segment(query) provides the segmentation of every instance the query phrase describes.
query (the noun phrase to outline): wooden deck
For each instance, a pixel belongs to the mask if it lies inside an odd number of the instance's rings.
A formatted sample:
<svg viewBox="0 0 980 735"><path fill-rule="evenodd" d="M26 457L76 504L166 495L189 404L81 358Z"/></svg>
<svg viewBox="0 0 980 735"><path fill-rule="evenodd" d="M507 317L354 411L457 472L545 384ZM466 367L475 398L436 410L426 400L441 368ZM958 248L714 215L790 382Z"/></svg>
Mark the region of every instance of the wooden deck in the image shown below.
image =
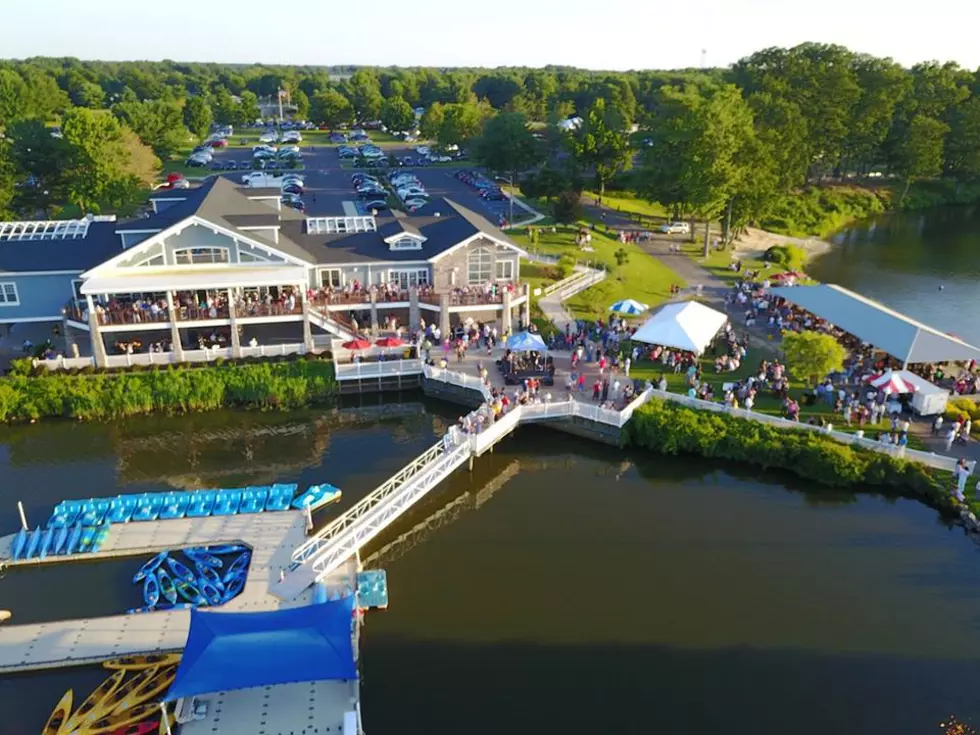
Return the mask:
<svg viewBox="0 0 980 735"><path fill-rule="evenodd" d="M246 585L236 598L221 607L222 611L260 611L309 604L312 595L309 591L300 598L284 602L270 593L270 587L279 581L280 568L289 565L291 553L305 540L305 517L299 510L255 514L119 524L113 525L102 550L95 554L79 554L75 561L138 555L147 559L159 551L206 544L243 542L253 549ZM119 656L183 649L187 638L190 610L177 610L0 627L0 673L88 664ZM34 564L62 563L72 557L50 557ZM12 536L0 539L0 550L8 551ZM16 603L10 606L16 619Z"/></svg>

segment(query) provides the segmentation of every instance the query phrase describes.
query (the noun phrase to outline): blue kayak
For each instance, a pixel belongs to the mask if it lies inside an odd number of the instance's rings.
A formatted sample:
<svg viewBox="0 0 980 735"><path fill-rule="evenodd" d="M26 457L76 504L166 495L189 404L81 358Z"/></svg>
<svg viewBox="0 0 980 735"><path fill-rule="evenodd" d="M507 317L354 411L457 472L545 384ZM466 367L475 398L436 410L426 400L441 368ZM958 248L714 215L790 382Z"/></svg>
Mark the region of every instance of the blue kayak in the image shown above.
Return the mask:
<svg viewBox="0 0 980 735"><path fill-rule="evenodd" d="M65 554L71 555L77 552L79 549L83 527L81 523L77 522L72 529L67 542Z"/></svg>
<svg viewBox="0 0 980 735"><path fill-rule="evenodd" d="M172 557L167 557L166 562L176 581L177 579L189 584L196 582L196 577L187 566Z"/></svg>
<svg viewBox="0 0 980 735"><path fill-rule="evenodd" d="M96 537L97 529L96 527L88 526L83 526L79 543L79 552L90 552Z"/></svg>
<svg viewBox="0 0 980 735"><path fill-rule="evenodd" d="M222 594L216 587L206 580L202 578L199 583L199 587L200 591L206 600L207 604L211 606L216 606L221 604L222 600Z"/></svg>
<svg viewBox="0 0 980 735"><path fill-rule="evenodd" d="M246 579L246 574L243 572L238 574L234 577L226 584L222 598L223 603L227 602L237 596L244 587Z"/></svg>
<svg viewBox="0 0 980 735"><path fill-rule="evenodd" d="M53 513L47 524L48 528L58 528L66 526L70 526L76 521L78 516L81 511L81 501L73 500L66 500L55 506Z"/></svg>
<svg viewBox="0 0 980 735"><path fill-rule="evenodd" d="M206 598L202 596L200 591L196 585L187 582L183 580L178 580L176 584L177 591L184 600L193 605L200 605L208 603Z"/></svg>
<svg viewBox="0 0 980 735"><path fill-rule="evenodd" d="M248 552L244 552L233 562L224 575L223 580L224 584L229 584L232 579L239 574L243 574L247 568L250 560L250 555Z"/></svg>
<svg viewBox="0 0 980 735"><path fill-rule="evenodd" d="M27 544L28 538L28 532L22 528L16 533L12 542L11 551L11 555L14 560L19 560L23 554Z"/></svg>
<svg viewBox="0 0 980 735"><path fill-rule="evenodd" d="M168 558L168 551L164 551L157 554L145 563L134 576L133 580L134 584L145 578L148 575L152 573Z"/></svg>
<svg viewBox="0 0 980 735"><path fill-rule="evenodd" d="M325 483L311 486L308 490L292 501L292 507L296 509L302 509L309 506L310 510L314 510L322 506L340 499L342 491L332 485Z"/></svg>
<svg viewBox="0 0 980 735"><path fill-rule="evenodd" d="M245 546L240 544L227 544L225 545L214 545L206 547L205 550L210 553L216 555L221 555L236 554L249 549Z"/></svg>
<svg viewBox="0 0 980 735"><path fill-rule="evenodd" d="M34 558L39 548L41 537L41 530L39 525L30 535L27 545L24 558L29 559Z"/></svg>
<svg viewBox="0 0 980 735"><path fill-rule="evenodd" d="M178 493L168 493L163 502L159 516L160 520L179 519L184 517L190 503L190 498L187 493L180 492Z"/></svg>
<svg viewBox="0 0 980 735"><path fill-rule="evenodd" d="M42 536L39 549L38 556L41 559L46 558L51 550L54 539L54 536L57 531L54 529L49 528L42 531Z"/></svg>
<svg viewBox="0 0 980 735"><path fill-rule="evenodd" d="M206 581L216 588L219 592L224 590L224 584L221 576L210 566L197 562L195 566L200 576L201 582Z"/></svg>
<svg viewBox="0 0 980 735"><path fill-rule="evenodd" d="M152 608L159 602L160 594L160 588L156 576L151 574L145 577L143 587L143 595L144 601L147 607Z"/></svg>
<svg viewBox="0 0 980 735"><path fill-rule="evenodd" d="M212 490L206 490L193 493L186 514L187 518L206 517L211 515L215 502L216 492Z"/></svg>
<svg viewBox="0 0 980 735"><path fill-rule="evenodd" d="M52 551L56 555L60 555L66 550L66 546L70 531L69 526L62 526L57 529Z"/></svg>
<svg viewBox="0 0 980 735"><path fill-rule="evenodd" d="M105 520L110 523L126 523L130 521L136 508L136 497L120 495L112 500Z"/></svg>
<svg viewBox="0 0 980 735"><path fill-rule="evenodd" d="M222 560L213 554L202 548L198 547L189 548L183 549L183 553L193 562L210 567L219 568L223 566Z"/></svg>
<svg viewBox="0 0 980 735"><path fill-rule="evenodd" d="M160 568L156 570L157 580L160 592L164 599L171 605L176 604L177 598L176 588L173 580L166 570Z"/></svg>
<svg viewBox="0 0 980 735"><path fill-rule="evenodd" d="M219 492L216 499L212 515L217 516L223 516L234 515L238 513L242 494L240 490L234 489L227 489Z"/></svg>

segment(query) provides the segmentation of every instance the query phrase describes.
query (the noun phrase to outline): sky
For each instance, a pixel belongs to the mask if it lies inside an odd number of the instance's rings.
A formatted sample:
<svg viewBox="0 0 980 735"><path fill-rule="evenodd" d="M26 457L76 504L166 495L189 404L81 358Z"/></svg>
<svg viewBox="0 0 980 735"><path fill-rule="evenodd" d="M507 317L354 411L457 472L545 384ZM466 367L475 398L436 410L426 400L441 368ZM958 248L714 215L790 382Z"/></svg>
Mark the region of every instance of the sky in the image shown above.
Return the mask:
<svg viewBox="0 0 980 735"><path fill-rule="evenodd" d="M766 46L791 46L807 41L842 44L856 51L890 57L907 66L923 60L955 61L968 69L980 68L980 46L974 32L980 17L979 0L945 0L932 7L917 0L678 0L488 0L463 2L443 0L306 0L294 3L248 0L220 3L183 0L0 0L0 59L39 56L72 56L84 59L127 60L137 59L302 65L499 66L539 67L550 64L612 70L726 66Z"/></svg>

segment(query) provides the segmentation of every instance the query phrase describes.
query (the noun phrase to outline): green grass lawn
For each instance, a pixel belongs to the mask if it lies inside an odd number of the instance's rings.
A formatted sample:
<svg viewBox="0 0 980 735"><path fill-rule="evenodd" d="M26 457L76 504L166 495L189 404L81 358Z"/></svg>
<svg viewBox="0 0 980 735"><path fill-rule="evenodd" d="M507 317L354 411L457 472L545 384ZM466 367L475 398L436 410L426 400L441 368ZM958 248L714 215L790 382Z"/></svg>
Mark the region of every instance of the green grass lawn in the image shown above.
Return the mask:
<svg viewBox="0 0 980 735"><path fill-rule="evenodd" d="M629 214L641 215L647 217L665 220L669 218L669 213L663 206L656 202L650 203L627 192L626 191L607 192L602 198L603 204L610 209ZM594 199L598 199L598 193L593 191L584 191L582 195Z"/></svg>
<svg viewBox="0 0 980 735"><path fill-rule="evenodd" d="M615 301L626 298L633 298L652 306L668 299L670 284L686 285L683 279L671 269L643 251L637 244L624 244L598 231L593 232L591 245L594 252L583 252L573 243L579 226L556 226L553 234L550 227L539 229L537 242L531 243L526 229L517 228L509 233L522 247L545 254L559 256L569 254L579 262L596 267L604 267L611 272L606 280L568 300L565 304L576 317L586 319L607 318L609 306ZM628 261L620 266L614 254L621 249L627 254Z"/></svg>

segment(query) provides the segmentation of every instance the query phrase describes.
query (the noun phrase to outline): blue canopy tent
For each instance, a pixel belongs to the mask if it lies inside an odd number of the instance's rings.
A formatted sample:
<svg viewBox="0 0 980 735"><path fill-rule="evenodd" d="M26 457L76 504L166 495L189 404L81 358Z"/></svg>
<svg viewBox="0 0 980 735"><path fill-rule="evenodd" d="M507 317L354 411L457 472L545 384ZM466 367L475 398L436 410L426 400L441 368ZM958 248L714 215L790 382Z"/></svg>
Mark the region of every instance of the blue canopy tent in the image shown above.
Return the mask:
<svg viewBox="0 0 980 735"><path fill-rule="evenodd" d="M172 700L196 695L286 683L357 678L351 631L354 597L350 596L340 600L271 612L237 613L206 612L193 608L187 643L175 679L165 699Z"/></svg>
<svg viewBox="0 0 980 735"><path fill-rule="evenodd" d="M514 334L506 340L506 347L511 350L516 352L533 351L545 352L547 347L544 341L539 335L525 331Z"/></svg>

